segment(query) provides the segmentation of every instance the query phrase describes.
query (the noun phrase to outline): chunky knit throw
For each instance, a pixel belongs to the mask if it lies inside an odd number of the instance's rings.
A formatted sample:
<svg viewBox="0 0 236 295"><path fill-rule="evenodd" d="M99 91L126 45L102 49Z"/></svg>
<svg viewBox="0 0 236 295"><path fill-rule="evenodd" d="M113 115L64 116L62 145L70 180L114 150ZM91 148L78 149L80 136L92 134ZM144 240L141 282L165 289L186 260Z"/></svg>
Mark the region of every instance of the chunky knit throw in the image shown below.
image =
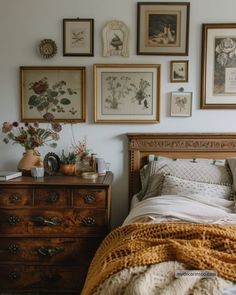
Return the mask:
<svg viewBox="0 0 236 295"><path fill-rule="evenodd" d="M110 233L104 240L98 250L90 266L85 284L81 295L91 295L102 282L111 275L125 268L130 267L147 265L167 261L178 261L186 264L194 269L203 270L215 270L219 276L232 281L236 281L236 226L210 225L182 223L172 223L150 224L135 223L118 228Z"/></svg>

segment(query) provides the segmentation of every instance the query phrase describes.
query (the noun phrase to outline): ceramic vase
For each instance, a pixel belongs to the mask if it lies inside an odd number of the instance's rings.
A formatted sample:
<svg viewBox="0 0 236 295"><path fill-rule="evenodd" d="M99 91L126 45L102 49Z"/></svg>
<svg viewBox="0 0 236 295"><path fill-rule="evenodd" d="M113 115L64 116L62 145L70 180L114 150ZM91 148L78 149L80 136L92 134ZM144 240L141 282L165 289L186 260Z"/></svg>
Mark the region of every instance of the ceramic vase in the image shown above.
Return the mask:
<svg viewBox="0 0 236 295"><path fill-rule="evenodd" d="M21 170L23 174L30 174L30 169L31 171L32 166L38 166L41 160L40 155L40 153L35 149L27 149L23 154L23 156L19 162L17 167L20 172Z"/></svg>
<svg viewBox="0 0 236 295"><path fill-rule="evenodd" d="M60 164L60 171L65 175L74 175L75 173L75 164Z"/></svg>

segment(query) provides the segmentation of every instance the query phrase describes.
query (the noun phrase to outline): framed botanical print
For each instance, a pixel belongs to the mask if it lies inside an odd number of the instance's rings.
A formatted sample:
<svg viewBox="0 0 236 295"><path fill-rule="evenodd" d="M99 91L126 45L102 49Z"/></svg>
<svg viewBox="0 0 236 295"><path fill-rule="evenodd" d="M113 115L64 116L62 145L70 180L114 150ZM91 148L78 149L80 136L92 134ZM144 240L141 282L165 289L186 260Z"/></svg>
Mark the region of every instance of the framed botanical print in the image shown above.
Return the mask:
<svg viewBox="0 0 236 295"><path fill-rule="evenodd" d="M171 61L170 64L170 82L175 83L179 83L188 82L188 61L186 60L177 60L175 61Z"/></svg>
<svg viewBox="0 0 236 295"><path fill-rule="evenodd" d="M95 109L94 117L96 123L158 123L160 119L160 70L161 66L158 64L153 65L147 64L94 64L94 87Z"/></svg>
<svg viewBox="0 0 236 295"><path fill-rule="evenodd" d="M190 3L186 2L138 2L137 10L137 55L188 55L189 18Z"/></svg>
<svg viewBox="0 0 236 295"><path fill-rule="evenodd" d="M178 91L180 92L172 92L171 95L171 101L170 105L171 107L170 114L171 116L180 117L190 117L192 114L192 92L182 92Z"/></svg>
<svg viewBox="0 0 236 295"><path fill-rule="evenodd" d="M50 113L54 115L55 121L62 122L85 122L85 67L35 67L37 66L26 67L22 66L20 69L20 86L21 108L21 121L26 122L46 122L43 115Z"/></svg>
<svg viewBox="0 0 236 295"><path fill-rule="evenodd" d="M201 109L232 109L236 108L236 23L222 23L218 24L212 23L214 24L202 24L202 46L201 91Z"/></svg>
<svg viewBox="0 0 236 295"><path fill-rule="evenodd" d="M63 56L94 56L94 19L83 19L77 18L79 19L63 19Z"/></svg>

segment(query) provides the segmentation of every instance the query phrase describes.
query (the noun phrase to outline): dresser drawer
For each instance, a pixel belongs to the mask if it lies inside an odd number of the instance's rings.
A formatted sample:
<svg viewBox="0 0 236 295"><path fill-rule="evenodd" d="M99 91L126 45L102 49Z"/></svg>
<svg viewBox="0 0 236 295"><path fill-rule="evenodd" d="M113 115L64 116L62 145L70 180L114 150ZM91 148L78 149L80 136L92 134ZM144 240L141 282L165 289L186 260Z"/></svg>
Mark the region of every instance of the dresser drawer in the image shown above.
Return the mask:
<svg viewBox="0 0 236 295"><path fill-rule="evenodd" d="M87 239L79 238L34 238L36 239L28 238L0 238L0 263L5 264L13 262L30 263L35 262L35 264L61 264L69 266L78 265L88 265L90 262L98 247L101 242L101 239L95 238L85 238Z"/></svg>
<svg viewBox="0 0 236 295"><path fill-rule="evenodd" d="M82 287L85 279L87 269L78 267L72 268L74 267L40 266L24 266L16 265L12 266L2 265L0 267L0 281L1 291L12 291L17 290L32 291L41 291L50 290L50 292L54 292L59 293L64 291L71 292L77 292L79 295L79 291Z"/></svg>
<svg viewBox="0 0 236 295"><path fill-rule="evenodd" d="M51 207L55 208L55 207L59 208L68 207L71 203L70 189L58 188L37 188L36 190L35 188L34 201L34 206L37 207L45 207L49 208Z"/></svg>
<svg viewBox="0 0 236 295"><path fill-rule="evenodd" d="M19 207L30 206L32 203L33 190L29 188L20 188L15 187L11 188L0 188L0 208L14 208Z"/></svg>
<svg viewBox="0 0 236 295"><path fill-rule="evenodd" d="M88 207L105 208L106 206L106 191L103 189L77 189L73 191L73 206L76 208L84 207Z"/></svg>
<svg viewBox="0 0 236 295"><path fill-rule="evenodd" d="M107 221L106 214L106 210L102 209L85 209L51 210L35 209L27 210L21 209L23 210L5 210L0 217L0 222L1 230L0 235L12 234L16 235L25 234L23 235L54 234L67 235L71 234L81 236L88 236L93 235L97 236L104 235L106 232Z"/></svg>

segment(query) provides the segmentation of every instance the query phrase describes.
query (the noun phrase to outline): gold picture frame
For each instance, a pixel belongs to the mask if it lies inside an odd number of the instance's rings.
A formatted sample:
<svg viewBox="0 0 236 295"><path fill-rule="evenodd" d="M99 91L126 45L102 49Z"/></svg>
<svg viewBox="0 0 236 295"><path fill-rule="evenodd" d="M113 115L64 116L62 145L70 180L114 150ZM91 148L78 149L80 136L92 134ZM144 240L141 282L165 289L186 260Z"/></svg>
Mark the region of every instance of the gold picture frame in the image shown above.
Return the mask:
<svg viewBox="0 0 236 295"><path fill-rule="evenodd" d="M174 60L170 62L170 82L173 83L183 83L188 82L188 74L189 62L186 60Z"/></svg>
<svg viewBox="0 0 236 295"><path fill-rule="evenodd" d="M160 119L160 80L161 64L94 64L93 68L94 72L94 95L95 103L94 119L96 123L159 123Z"/></svg>
<svg viewBox="0 0 236 295"><path fill-rule="evenodd" d="M137 55L188 55L189 24L190 3L186 2L138 2L137 11Z"/></svg>
<svg viewBox="0 0 236 295"><path fill-rule="evenodd" d="M55 67L47 66L43 67L35 66L20 66L20 90L21 112L21 122L44 122L48 121L43 117L47 113L52 113L54 116L54 120L58 122L73 122L77 123L81 122L85 122L86 118L85 106L86 102L86 67L80 67L56 66Z"/></svg>
<svg viewBox="0 0 236 295"><path fill-rule="evenodd" d="M202 51L201 74L201 109L236 109L236 61L235 57L236 51L236 23L209 23L207 24L202 24Z"/></svg>
<svg viewBox="0 0 236 295"><path fill-rule="evenodd" d="M171 93L170 110L170 115L174 117L191 117L192 115L192 92L177 91Z"/></svg>

